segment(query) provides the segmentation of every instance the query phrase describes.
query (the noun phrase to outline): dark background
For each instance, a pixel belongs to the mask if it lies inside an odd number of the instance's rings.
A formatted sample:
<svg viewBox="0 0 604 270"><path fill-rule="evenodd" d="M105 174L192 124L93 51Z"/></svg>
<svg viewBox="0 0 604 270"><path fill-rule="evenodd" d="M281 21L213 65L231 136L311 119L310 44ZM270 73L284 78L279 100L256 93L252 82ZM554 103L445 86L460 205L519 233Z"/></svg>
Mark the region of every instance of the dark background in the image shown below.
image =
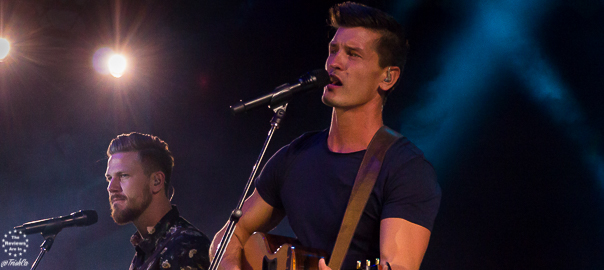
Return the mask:
<svg viewBox="0 0 604 270"><path fill-rule="evenodd" d="M25 222L67 214L82 209L94 209L100 214L98 223L89 227L64 229L38 269L126 269L134 253L128 237L136 230L132 225L118 226L111 220L105 181L106 147L116 135L135 131L154 134L168 142L175 157L174 184L176 192L173 202L178 205L182 215L211 237L225 222L238 199L269 128L271 110L261 109L239 116L232 116L227 108L239 100L256 97L311 70L323 68L331 35L326 23L327 11L336 1L192 1L1 0L1 35L13 42L10 54L0 65L0 230L2 234ZM411 49L401 84L390 97L383 112L385 123L415 141L435 167L444 194L422 269L604 269L604 160L603 156L604 98L604 2L595 0L565 1L476 1L419 0L413 1L361 1L393 15L407 28ZM268 151L269 155L305 131L328 128L331 110L320 103L320 90L291 101L283 127L278 130ZM94 51L105 46L128 55L129 69L121 79L98 73L91 64ZM23 257L33 264L43 238L38 234L28 236L29 246ZM288 226L279 226L278 233L289 234ZM0 249L0 261L10 258Z"/></svg>

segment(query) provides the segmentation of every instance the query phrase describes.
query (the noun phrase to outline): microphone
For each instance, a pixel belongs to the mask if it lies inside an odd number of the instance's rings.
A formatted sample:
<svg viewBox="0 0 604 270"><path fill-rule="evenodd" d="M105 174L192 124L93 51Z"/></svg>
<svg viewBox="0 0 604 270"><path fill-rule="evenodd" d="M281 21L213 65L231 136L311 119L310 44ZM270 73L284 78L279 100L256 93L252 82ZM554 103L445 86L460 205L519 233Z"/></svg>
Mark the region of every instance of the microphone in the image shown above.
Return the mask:
<svg viewBox="0 0 604 270"><path fill-rule="evenodd" d="M96 223L98 219L97 211L93 210L82 210L69 214L71 215L66 216L62 216L29 222L19 226L13 228L20 231L24 234L31 234L40 232L44 233L46 231L56 230L57 232L66 227L77 226L88 226Z"/></svg>
<svg viewBox="0 0 604 270"><path fill-rule="evenodd" d="M330 82L329 74L326 70L318 69L307 73L300 77L297 82L292 85L286 83L278 87L271 93L246 102L241 101L238 103L230 107L233 114L238 114L265 105L269 105L270 108L274 108L282 105L290 101L294 95L296 95L307 92L313 89L318 89L322 88Z"/></svg>

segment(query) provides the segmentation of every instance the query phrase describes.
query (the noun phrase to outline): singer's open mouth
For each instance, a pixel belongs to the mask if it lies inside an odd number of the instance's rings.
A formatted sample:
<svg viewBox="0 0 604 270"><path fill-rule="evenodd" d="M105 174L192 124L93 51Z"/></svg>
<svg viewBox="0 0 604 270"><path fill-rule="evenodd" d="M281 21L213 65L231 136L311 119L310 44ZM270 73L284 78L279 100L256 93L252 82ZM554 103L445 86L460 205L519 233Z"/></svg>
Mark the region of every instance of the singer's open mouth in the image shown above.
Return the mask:
<svg viewBox="0 0 604 270"><path fill-rule="evenodd" d="M337 76L331 75L330 77L331 85L338 86L342 86L342 84L340 80Z"/></svg>

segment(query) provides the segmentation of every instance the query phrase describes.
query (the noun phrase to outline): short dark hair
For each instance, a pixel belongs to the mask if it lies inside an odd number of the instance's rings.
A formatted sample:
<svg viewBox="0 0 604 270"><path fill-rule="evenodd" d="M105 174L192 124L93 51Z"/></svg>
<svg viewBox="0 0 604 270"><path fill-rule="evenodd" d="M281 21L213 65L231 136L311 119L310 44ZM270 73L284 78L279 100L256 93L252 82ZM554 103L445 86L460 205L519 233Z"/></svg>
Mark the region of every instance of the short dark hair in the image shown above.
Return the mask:
<svg viewBox="0 0 604 270"><path fill-rule="evenodd" d="M398 66L403 71L409 47L403 28L392 16L380 10L360 4L352 2L344 2L334 6L329 10L330 16L330 26L336 29L340 27L362 27L376 31L381 34L381 38L377 41L376 48L379 58L379 65L383 68L387 66Z"/></svg>
<svg viewBox="0 0 604 270"><path fill-rule="evenodd" d="M161 171L165 174L165 180L164 184L166 196L168 196L168 188L171 181L171 175L174 164L174 159L168 147L168 144L156 136L134 132L131 133L119 135L112 140L107 150L107 156L110 157L115 153L124 152L138 152L139 159L143 165L144 172L148 177L152 172Z"/></svg>

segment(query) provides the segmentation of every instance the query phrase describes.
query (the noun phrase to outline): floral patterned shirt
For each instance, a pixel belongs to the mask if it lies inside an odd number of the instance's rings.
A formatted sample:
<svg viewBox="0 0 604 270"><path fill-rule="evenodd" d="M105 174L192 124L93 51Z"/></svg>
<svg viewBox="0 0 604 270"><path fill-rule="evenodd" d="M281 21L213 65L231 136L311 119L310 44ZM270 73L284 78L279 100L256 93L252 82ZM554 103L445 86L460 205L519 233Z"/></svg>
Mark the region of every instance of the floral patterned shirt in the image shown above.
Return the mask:
<svg viewBox="0 0 604 270"><path fill-rule="evenodd" d="M173 205L171 210L163 217L155 227L149 227L149 234L147 238L143 238L138 231L131 237L131 242L135 248L136 252L129 269L132 270L150 270L171 269L180 270L207 269L209 266L209 248L210 242L207 236L200 232L200 231L179 215L177 208Z"/></svg>

